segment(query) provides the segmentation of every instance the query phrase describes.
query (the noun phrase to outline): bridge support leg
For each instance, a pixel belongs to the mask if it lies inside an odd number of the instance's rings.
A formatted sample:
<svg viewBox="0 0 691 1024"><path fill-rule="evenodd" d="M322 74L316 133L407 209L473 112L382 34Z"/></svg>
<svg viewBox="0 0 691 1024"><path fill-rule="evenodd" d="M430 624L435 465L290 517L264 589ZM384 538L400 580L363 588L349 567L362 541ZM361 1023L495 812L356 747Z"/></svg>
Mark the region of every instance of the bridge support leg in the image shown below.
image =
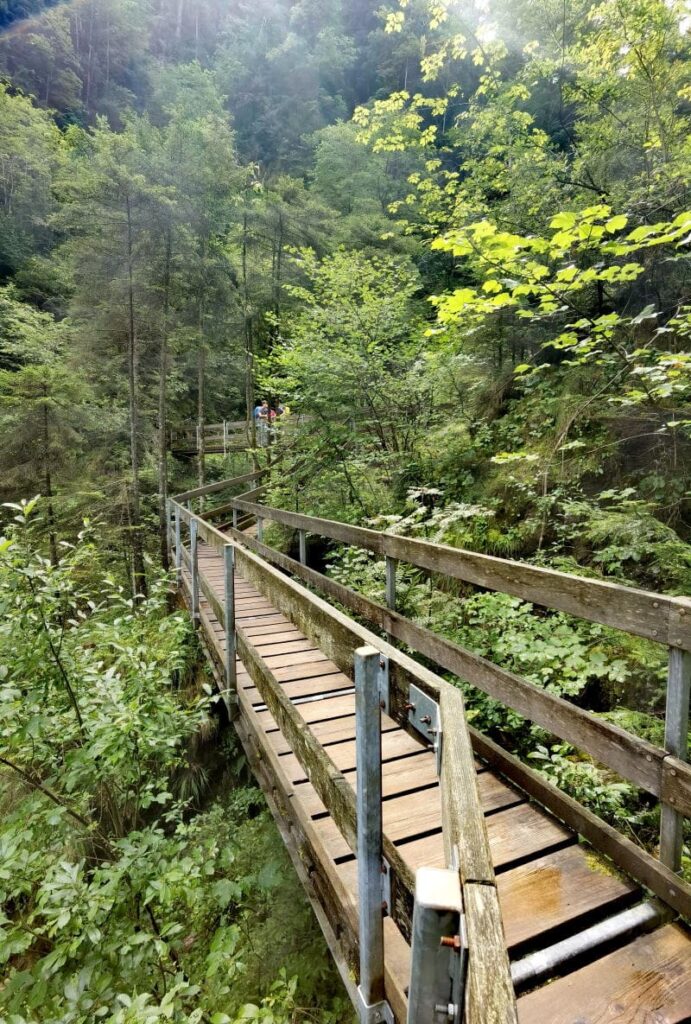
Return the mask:
<svg viewBox="0 0 691 1024"><path fill-rule="evenodd" d="M670 646L668 673L665 725L665 748L672 755L682 761L688 760L688 737L689 706L691 686L691 653ZM683 839L683 816L666 803L661 804L660 841L660 861L673 871L678 872L681 866Z"/></svg>
<svg viewBox="0 0 691 1024"><path fill-rule="evenodd" d="M384 997L384 960L382 882L383 876L382 826L381 728L380 685L380 653L370 646L357 649L354 658L356 697L357 835L357 851L359 910L360 983L358 989L359 1004L358 1009L361 1024L379 1024L393 1021L391 1010Z"/></svg>
<svg viewBox="0 0 691 1024"><path fill-rule="evenodd" d="M192 614L193 619L196 625L200 621L199 598L198 557L198 525L196 519L190 519L190 540L191 574Z"/></svg>
<svg viewBox="0 0 691 1024"><path fill-rule="evenodd" d="M179 588L181 583L182 571L182 554L181 525L180 508L176 503L175 512L175 565L177 584Z"/></svg>
<svg viewBox="0 0 691 1024"><path fill-rule="evenodd" d="M298 530L299 548L299 560L302 565L307 565L306 540L306 530Z"/></svg>
<svg viewBox="0 0 691 1024"><path fill-rule="evenodd" d="M234 579L235 573L234 547L230 545L225 545L224 551L225 620L226 646L225 678L226 684L225 700L230 719L235 718L237 711L237 682L236 657L235 604Z"/></svg>

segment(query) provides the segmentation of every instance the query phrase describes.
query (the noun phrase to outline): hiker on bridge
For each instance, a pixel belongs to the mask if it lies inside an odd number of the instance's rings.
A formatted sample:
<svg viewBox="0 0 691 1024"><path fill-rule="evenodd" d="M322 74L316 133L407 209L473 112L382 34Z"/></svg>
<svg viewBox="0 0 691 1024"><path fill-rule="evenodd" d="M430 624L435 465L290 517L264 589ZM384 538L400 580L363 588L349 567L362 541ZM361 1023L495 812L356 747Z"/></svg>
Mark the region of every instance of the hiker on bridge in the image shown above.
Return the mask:
<svg viewBox="0 0 691 1024"><path fill-rule="evenodd" d="M258 444L262 447L267 447L269 440L269 428L270 412L268 400L264 399L261 403L256 406L254 410L254 414L256 433Z"/></svg>

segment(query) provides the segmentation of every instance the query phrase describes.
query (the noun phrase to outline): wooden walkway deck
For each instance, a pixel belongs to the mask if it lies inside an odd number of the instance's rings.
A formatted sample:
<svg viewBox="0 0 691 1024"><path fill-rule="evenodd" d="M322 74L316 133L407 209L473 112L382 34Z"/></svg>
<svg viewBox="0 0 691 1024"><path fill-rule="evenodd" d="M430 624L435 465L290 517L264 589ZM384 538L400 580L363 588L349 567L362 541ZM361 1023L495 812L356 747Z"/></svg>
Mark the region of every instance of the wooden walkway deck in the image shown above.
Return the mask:
<svg viewBox="0 0 691 1024"><path fill-rule="evenodd" d="M577 835L487 765L477 762L478 786L486 821L509 954L514 962L640 903L645 896L639 887L579 840ZM521 1024L676 1024L691 1020L691 943L687 929L680 923L662 922L649 934L639 934L599 948L593 957L566 963L549 982L518 995L518 1016ZM261 784L327 937L346 951L357 935L357 874L355 857L267 708L246 667L238 661L239 716L235 724L253 768ZM355 697L353 680L250 583L235 572L235 620L340 771L355 785ZM383 821L385 831L413 873L420 866L444 866L440 792L434 755L384 714L382 722ZM384 921L386 996L399 1023L406 1020L406 991L410 975L410 947L390 916ZM201 621L212 661L221 667L225 656L225 633L203 593L200 598ZM224 595L224 567L220 550L199 543L198 566L221 603ZM348 965L340 964L347 982Z"/></svg>

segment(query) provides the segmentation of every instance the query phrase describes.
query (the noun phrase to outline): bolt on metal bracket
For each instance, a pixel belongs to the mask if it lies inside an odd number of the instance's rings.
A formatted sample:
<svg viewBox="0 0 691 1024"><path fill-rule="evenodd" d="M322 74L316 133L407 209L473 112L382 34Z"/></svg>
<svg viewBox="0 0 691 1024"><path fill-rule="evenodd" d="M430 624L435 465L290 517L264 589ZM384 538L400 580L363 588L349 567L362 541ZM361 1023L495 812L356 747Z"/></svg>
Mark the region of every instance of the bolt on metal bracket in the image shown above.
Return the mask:
<svg viewBox="0 0 691 1024"><path fill-rule="evenodd" d="M438 703L423 691L417 687L411 684L409 691L408 718L408 723L426 739L431 744L436 756L437 771L438 775L441 769L442 739L441 723Z"/></svg>
<svg viewBox="0 0 691 1024"><path fill-rule="evenodd" d="M385 911L391 916L392 905L391 886L391 868L387 860L383 857L382 862L382 903L385 904Z"/></svg>
<svg viewBox="0 0 691 1024"><path fill-rule="evenodd" d="M390 714L390 696L389 673L389 658L380 653L379 660L378 683L379 693L382 711L387 714Z"/></svg>

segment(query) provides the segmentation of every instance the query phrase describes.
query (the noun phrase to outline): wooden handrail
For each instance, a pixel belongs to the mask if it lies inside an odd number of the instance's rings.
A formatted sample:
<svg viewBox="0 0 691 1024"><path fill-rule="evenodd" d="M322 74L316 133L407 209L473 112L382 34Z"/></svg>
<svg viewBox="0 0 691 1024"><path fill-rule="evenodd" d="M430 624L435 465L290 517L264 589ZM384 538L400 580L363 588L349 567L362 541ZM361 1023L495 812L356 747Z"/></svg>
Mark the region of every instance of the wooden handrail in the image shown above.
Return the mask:
<svg viewBox="0 0 691 1024"><path fill-rule="evenodd" d="M568 574L559 571L412 538L406 538L391 534L253 503L241 496L235 499L233 507L289 527L369 550L426 570L462 580L487 589L504 592L541 606L566 612L575 616L686 650L691 650L691 600L626 587L620 584Z"/></svg>

